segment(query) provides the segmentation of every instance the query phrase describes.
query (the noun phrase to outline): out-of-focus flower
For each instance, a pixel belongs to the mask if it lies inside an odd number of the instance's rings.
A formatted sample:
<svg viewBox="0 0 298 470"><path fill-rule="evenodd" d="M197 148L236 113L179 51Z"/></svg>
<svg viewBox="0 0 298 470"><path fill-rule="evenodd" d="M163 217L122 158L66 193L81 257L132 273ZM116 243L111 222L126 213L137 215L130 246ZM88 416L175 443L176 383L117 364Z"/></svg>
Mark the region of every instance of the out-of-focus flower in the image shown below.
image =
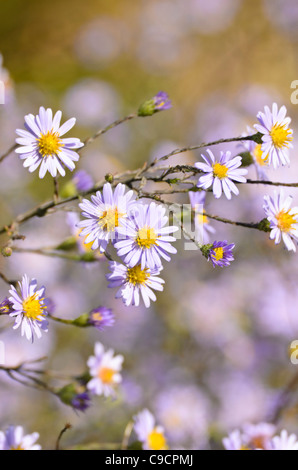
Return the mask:
<svg viewBox="0 0 298 470"><path fill-rule="evenodd" d="M89 173L85 170L81 169L76 172L73 176L72 181L74 184L78 192L82 192L90 190L93 186L94 182L93 183L93 179Z"/></svg>
<svg viewBox="0 0 298 470"><path fill-rule="evenodd" d="M272 446L271 440L276 430L276 426L270 423L260 423L256 424L245 424L243 427L243 439L251 449L258 449L271 450Z"/></svg>
<svg viewBox="0 0 298 470"><path fill-rule="evenodd" d="M279 436L274 436L272 439L272 450L298 450L298 443L297 436L294 434L289 435L286 429L282 430Z"/></svg>
<svg viewBox="0 0 298 470"><path fill-rule="evenodd" d="M160 269L162 265L161 258L170 261L170 257L168 253L177 253L176 248L172 247L171 243L177 240L169 235L179 229L175 226L166 226L168 219L166 215L166 208L153 202L149 204L139 204L136 208L134 216L126 221L118 230L118 234L120 239L115 245L118 256L122 258L129 267L133 267L140 264L143 271L146 267L152 269Z"/></svg>
<svg viewBox="0 0 298 470"><path fill-rule="evenodd" d="M36 279L29 280L28 276L24 275L21 282L18 283L20 292L19 294L15 287L11 286L9 301L13 303L13 312L9 314L11 317L15 317L15 323L13 329L21 328L21 335L25 335L27 339L33 342L35 334L39 339L41 336L41 330L48 332L48 322L45 318L48 312L47 309L47 304L48 300L44 298L45 291L45 287L42 287L36 291L37 283Z"/></svg>
<svg viewBox="0 0 298 470"><path fill-rule="evenodd" d="M148 409L144 409L134 417L134 430L136 434L138 439L142 444L143 450L167 450L168 448L167 442L164 433L164 429L160 426L155 424L155 419L152 413Z"/></svg>
<svg viewBox="0 0 298 470"><path fill-rule="evenodd" d="M205 163L199 162L195 163L195 167L207 174L202 176L198 180L197 186L205 190L212 186L214 196L217 198L221 197L223 191L227 199L231 199L231 192L238 196L239 190L232 180L243 183L247 182L245 177L243 176L247 174L247 170L239 168L241 166L242 160L241 156L237 156L231 159L231 152L221 152L218 162L209 148L207 151L209 158L202 155Z"/></svg>
<svg viewBox="0 0 298 470"><path fill-rule="evenodd" d="M171 102L167 93L162 91L160 91L151 99L146 101L139 107L138 111L138 115L141 116L150 116L157 112L164 110L170 109L172 106Z"/></svg>
<svg viewBox="0 0 298 470"><path fill-rule="evenodd" d="M76 119L72 118L67 121L60 127L60 123L62 115L62 111L57 111L54 117L51 108L40 107L39 114L35 116L31 114L25 116L25 124L26 130L16 129L17 137L16 142L21 146L16 149L16 152L24 162L23 166L29 168L29 172L33 172L40 166L39 173L39 177L43 178L47 171L55 178L58 172L64 177L66 173L63 165L73 172L75 166L74 162L79 161L79 154L73 150L81 148L84 144L77 138L68 138L60 139L65 134L75 125Z"/></svg>
<svg viewBox="0 0 298 470"><path fill-rule="evenodd" d="M5 298L0 304L0 315L3 314L11 314L13 311L13 303L7 298Z"/></svg>
<svg viewBox="0 0 298 470"><path fill-rule="evenodd" d="M140 264L130 268L122 264L115 262L111 262L109 263L111 273L107 273L106 277L109 282L108 287L112 288L115 287L120 287L116 294L116 298L121 298L126 306L132 305L139 306L140 302L140 297L142 297L144 303L147 308L150 306L150 301L156 301L156 296L153 291L154 290L162 291L164 280L158 277L160 270L151 270L147 268L142 269Z"/></svg>
<svg viewBox="0 0 298 470"><path fill-rule="evenodd" d="M209 256L208 259L210 259L214 267L217 266L223 267L231 265L230 264L234 259L232 251L235 246L235 244L230 244L229 245L227 241L218 241L220 242L215 241L212 245L209 252Z"/></svg>
<svg viewBox="0 0 298 470"><path fill-rule="evenodd" d="M259 124L254 125L255 129L262 134L262 140L263 142L261 146L262 156L263 160L268 159L268 165L272 164L274 169L281 165L290 165L289 152L289 148L293 147L292 143L291 145L293 130L288 127L292 119L286 116L287 110L285 106L282 106L279 111L276 103L275 102L272 106L272 111L270 111L269 107L265 105L264 112L258 112L257 117Z"/></svg>
<svg viewBox="0 0 298 470"><path fill-rule="evenodd" d="M224 446L226 450L248 450L250 449L244 445L243 438L239 430L234 430L226 437L222 440Z"/></svg>
<svg viewBox="0 0 298 470"><path fill-rule="evenodd" d="M74 396L71 402L72 407L77 410L82 411L84 411L89 408L91 399L88 393L89 392L81 392L83 393L79 393Z"/></svg>
<svg viewBox="0 0 298 470"><path fill-rule="evenodd" d="M249 152L253 159L257 174L258 179L263 180L268 180L268 178L265 169L267 167L269 167L268 159L268 155L264 159L263 157L262 144L257 143L251 140L246 140L248 141L243 141L242 145L243 145L245 149ZM252 135L256 133L255 132L254 130L248 127L248 135Z"/></svg>
<svg viewBox="0 0 298 470"><path fill-rule="evenodd" d="M125 185L120 183L116 186L114 194L110 183L106 183L103 187L102 195L98 190L96 194L91 196L91 201L84 199L79 206L82 210L82 215L87 218L78 223L78 227L82 228L79 236L86 237L84 243L88 244L92 242L92 250L100 248L100 252L104 252L110 240L115 242L116 238L116 230L122 225L123 221L127 218L135 203L132 189L125 194Z"/></svg>
<svg viewBox="0 0 298 470"><path fill-rule="evenodd" d="M111 309L104 307L100 306L100 307L94 309L89 313L88 320L88 324L93 326L97 329L101 331L105 329L107 327L113 326L115 322L115 317Z"/></svg>
<svg viewBox="0 0 298 470"><path fill-rule="evenodd" d="M14 95L13 84L12 80L8 71L4 66L3 68L3 57L1 53L0 54L0 104L10 104L14 99Z"/></svg>
<svg viewBox="0 0 298 470"><path fill-rule="evenodd" d="M115 395L115 387L121 382L122 378L120 372L122 368L122 363L125 358L121 355L114 356L114 351L111 349L105 351L104 346L99 342L97 342L94 349L95 355L90 357L87 362L89 369L91 379L87 384L87 389L92 393L96 395L103 395L106 397Z"/></svg>
<svg viewBox="0 0 298 470"><path fill-rule="evenodd" d="M292 196L285 196L282 189L278 194L275 190L273 197L267 195L263 197L265 202L263 207L265 211L267 218L270 223L271 232L270 233L270 239L275 239L275 244L279 244L282 239L286 247L289 251L296 251L296 246L293 240L298 241L298 207L291 208Z"/></svg>
<svg viewBox="0 0 298 470"><path fill-rule="evenodd" d="M22 426L9 426L6 432L0 431L0 450L41 450L41 446L35 442L39 439L39 434L36 432L28 435L24 435L24 431Z"/></svg>
<svg viewBox="0 0 298 470"><path fill-rule="evenodd" d="M189 195L191 207L194 214L194 218L195 228L201 242L204 243L208 243L210 239L210 234L214 234L216 230L210 225L209 218L205 214L204 203L205 205L206 191L190 191Z"/></svg>

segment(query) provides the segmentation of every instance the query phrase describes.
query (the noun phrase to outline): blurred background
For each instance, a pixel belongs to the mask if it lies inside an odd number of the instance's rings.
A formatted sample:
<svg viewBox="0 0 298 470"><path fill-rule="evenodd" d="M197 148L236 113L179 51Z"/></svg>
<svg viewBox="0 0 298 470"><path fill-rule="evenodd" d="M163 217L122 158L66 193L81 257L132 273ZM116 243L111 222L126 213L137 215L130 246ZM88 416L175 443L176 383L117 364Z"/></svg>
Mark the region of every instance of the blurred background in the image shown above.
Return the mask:
<svg viewBox="0 0 298 470"><path fill-rule="evenodd" d="M7 364L13 364L47 355L46 367L61 374L81 374L97 340L124 356L123 381L116 401L95 397L89 410L78 414L49 394L26 388L1 374L0 379L0 429L19 424L29 433L39 431L42 448L53 448L57 436L68 420L73 426L63 441L66 446L94 442L120 442L126 425L135 413L147 406L164 427L171 448L200 449L221 448L221 437L244 423L266 421L282 390L298 371L290 361L289 347L292 340L298 339L297 255L270 241L268 234L210 221L215 230L214 240L226 240L236 244L234 262L226 269L214 269L200 254L185 249L184 240L177 242L178 253L164 268L165 289L150 308L125 308L106 283L107 262L103 259L91 265L25 253L15 253L8 259L0 258L0 270L11 279L20 279L25 272L45 286L55 305L55 315L65 318L73 318L100 305L112 308L116 317L115 325L103 332L51 323L48 333L32 345L11 328L12 322L1 319L1 339L5 342ZM3 60L0 78L5 84L5 104L0 106L0 155L14 143L16 128L23 127L24 114L37 114L40 106L63 110L63 120L76 116L78 122L70 135L84 139L114 120L136 110L141 103L161 90L169 94L174 107L151 118L133 120L107 133L83 151L77 168L86 170L96 182L106 174L137 168L147 161L181 147L240 135L256 122L256 113L274 102L287 107L294 131L294 148L291 153L291 169L266 170L269 179L287 182L298 181L298 166L295 147L298 109L291 101L291 83L297 79L298 5L295 0L154 0L147 1L54 0L50 2L12 0L1 3L0 30L0 50ZM8 223L17 215L52 197L53 185L50 177L40 180L37 173L30 174L13 153L0 165L0 224ZM263 195L273 193L266 185L246 185L232 201L215 201L211 193L206 200L206 211L234 220L258 221L263 218ZM55 246L73 234L64 210L40 219L34 219L22 226L21 231L27 238L17 245L25 249ZM290 405L283 414L279 426L298 433L298 394L294 392ZM172 158L171 163L193 163L201 158L199 152L188 152ZM224 150L239 151L239 146L226 144L212 149L215 153ZM8 294L8 286L0 281L1 300ZM295 202L298 206L298 190L288 189ZM254 165L249 168L249 177L256 179ZM188 196L173 199L189 204ZM74 177L69 171L63 183Z"/></svg>

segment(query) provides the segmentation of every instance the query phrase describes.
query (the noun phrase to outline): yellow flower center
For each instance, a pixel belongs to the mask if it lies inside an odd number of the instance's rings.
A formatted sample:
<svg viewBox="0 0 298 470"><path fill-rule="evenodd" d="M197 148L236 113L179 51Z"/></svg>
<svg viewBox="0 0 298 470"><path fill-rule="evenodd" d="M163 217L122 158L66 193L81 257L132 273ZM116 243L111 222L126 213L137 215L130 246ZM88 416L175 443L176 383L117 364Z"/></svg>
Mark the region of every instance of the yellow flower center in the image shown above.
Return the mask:
<svg viewBox="0 0 298 470"><path fill-rule="evenodd" d="M14 446L10 447L10 450L24 450L24 449L21 445L17 445L19 446L13 447Z"/></svg>
<svg viewBox="0 0 298 470"><path fill-rule="evenodd" d="M240 449L241 450L251 450L251 449L243 445L242 445Z"/></svg>
<svg viewBox="0 0 298 470"><path fill-rule="evenodd" d="M156 245L156 241L158 237L154 229L150 227L146 226L145 226L138 230L138 232L136 240L137 244L142 248L147 249L151 248L151 246Z"/></svg>
<svg viewBox="0 0 298 470"><path fill-rule="evenodd" d="M228 171L228 167L227 167L223 164L221 164L217 162L213 166L213 173L214 177L219 177L217 178L222 179L226 177Z"/></svg>
<svg viewBox="0 0 298 470"><path fill-rule="evenodd" d="M46 306L40 304L43 299L37 299L36 296L38 294L34 294L23 301L23 313L26 317L31 319L34 320L39 320L41 316L44 316L43 311L46 307Z"/></svg>
<svg viewBox="0 0 298 470"><path fill-rule="evenodd" d="M38 147L39 151L43 158L44 157L50 156L52 155L56 155L63 145L59 137L58 133L54 133L51 131L49 131L45 134L41 135L41 136L38 140Z"/></svg>
<svg viewBox="0 0 298 470"><path fill-rule="evenodd" d="M262 158L263 152L261 149L262 145L257 143L253 151L253 154L258 165L263 166L267 164L268 162L268 156L264 159Z"/></svg>
<svg viewBox="0 0 298 470"><path fill-rule="evenodd" d="M98 222L103 230L108 232L112 232L116 229L115 228L119 226L119 218L123 216L125 214L119 214L118 209L116 208L112 208L105 211L104 210L100 217Z"/></svg>
<svg viewBox="0 0 298 470"><path fill-rule="evenodd" d="M103 317L102 316L99 312L96 312L92 313L92 319L95 321L102 321Z"/></svg>
<svg viewBox="0 0 298 470"><path fill-rule="evenodd" d="M213 248L213 250L215 254L215 260L218 261L222 259L224 254L224 251L222 247L216 247L218 248Z"/></svg>
<svg viewBox="0 0 298 470"><path fill-rule="evenodd" d="M278 148L287 147L289 143L289 142L294 139L289 135L292 133L291 129L287 129L283 126L276 124L272 127L270 134L274 146Z"/></svg>
<svg viewBox="0 0 298 470"><path fill-rule="evenodd" d="M163 433L154 428L152 432L149 434L148 439L148 443L151 450L164 450L168 449L167 443Z"/></svg>
<svg viewBox="0 0 298 470"><path fill-rule="evenodd" d="M293 224L296 224L297 222L294 216L290 214L289 215L289 211L286 212L283 210L276 215L277 223L278 226L281 231L285 232L289 232L292 228Z"/></svg>
<svg viewBox="0 0 298 470"><path fill-rule="evenodd" d="M114 374L115 374L115 370L107 367L103 367L99 370L98 374L98 378L105 384L109 384L113 382Z"/></svg>
<svg viewBox="0 0 298 470"><path fill-rule="evenodd" d="M132 268L128 268L127 271L127 276L126 281L133 285L140 284L140 285L144 284L149 277L149 275L147 272L148 268L143 269L142 271L141 266L140 264Z"/></svg>

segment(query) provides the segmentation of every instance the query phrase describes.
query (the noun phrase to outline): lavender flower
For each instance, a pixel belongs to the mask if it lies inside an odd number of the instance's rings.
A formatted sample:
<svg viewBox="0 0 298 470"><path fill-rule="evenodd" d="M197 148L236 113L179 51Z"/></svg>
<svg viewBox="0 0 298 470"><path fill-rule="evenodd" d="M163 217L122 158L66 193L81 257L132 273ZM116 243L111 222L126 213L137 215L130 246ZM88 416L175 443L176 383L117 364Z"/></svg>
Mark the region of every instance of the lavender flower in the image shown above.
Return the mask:
<svg viewBox="0 0 298 470"><path fill-rule="evenodd" d="M73 177L72 180L78 192L84 192L90 190L93 186L94 182L92 176L86 171L82 169L76 172Z"/></svg>
<svg viewBox="0 0 298 470"><path fill-rule="evenodd" d="M88 393L89 392L83 392L75 395L71 401L71 406L75 409L81 411L85 411L88 407L89 409L91 399Z"/></svg>
<svg viewBox="0 0 298 470"><path fill-rule="evenodd" d="M107 274L106 277L110 282L108 286L109 288L120 287L116 294L116 298L121 298L126 306L132 305L139 306L140 302L140 298L141 296L147 309L150 305L150 300L155 301L156 297L152 289L162 291L164 280L157 276L161 270L151 270L148 268L142 269L140 264L130 268L122 264L115 262L110 262L110 267L111 273Z"/></svg>
<svg viewBox="0 0 298 470"><path fill-rule="evenodd" d="M39 433L35 432L29 435L24 435L23 427L19 426L9 426L5 432L0 431L0 450L41 450L41 446L35 443L39 437Z"/></svg>
<svg viewBox="0 0 298 470"><path fill-rule="evenodd" d="M82 215L88 219L78 222L78 227L82 228L80 236L85 237L84 243L88 244L92 242L92 250L100 248L100 252L104 252L110 240L115 241L116 237L116 231L128 216L134 205L134 195L132 190L125 193L125 185L120 183L116 186L114 194L110 183L106 183L103 187L102 195L98 190L96 194L91 196L92 203L85 198L79 206L82 210Z"/></svg>
<svg viewBox="0 0 298 470"><path fill-rule="evenodd" d="M207 149L207 151L209 158L202 155L205 163L199 162L195 163L195 167L203 171L206 175L201 176L198 181L197 186L205 190L212 186L213 192L215 198L220 198L223 191L227 199L231 200L231 192L238 196L239 190L232 180L243 183L247 182L244 176L249 172L245 169L238 168L241 166L242 160L241 156L237 156L231 159L231 152L222 152L218 161L215 158L211 150Z"/></svg>
<svg viewBox="0 0 298 470"><path fill-rule="evenodd" d="M189 191L189 197L191 206L194 216L194 220L196 232L198 235L200 240L204 243L208 243L210 238L210 234L214 234L216 230L210 225L209 218L205 214L204 203L205 205L206 191Z"/></svg>
<svg viewBox="0 0 298 470"><path fill-rule="evenodd" d="M7 298L5 298L0 304L0 315L3 314L11 314L13 311L13 303Z"/></svg>
<svg viewBox="0 0 298 470"><path fill-rule="evenodd" d="M139 108L138 113L139 116L150 116L157 112L165 110L170 109L172 106L171 102L167 93L162 91L159 91L154 97L149 100L145 101Z"/></svg>
<svg viewBox="0 0 298 470"><path fill-rule="evenodd" d="M87 389L92 393L96 395L103 395L106 397L115 395L115 388L122 380L120 372L122 367L122 363L124 359L122 355L118 355L114 356L114 351L111 349L105 352L104 346L98 342L95 345L94 356L89 357L87 363L91 377L91 379L87 384Z"/></svg>
<svg viewBox="0 0 298 470"><path fill-rule="evenodd" d="M115 317L111 309L109 309L105 307L99 307L97 308L92 310L89 314L88 323L93 326L97 329L101 331L105 329L107 327L113 326L115 322Z"/></svg>
<svg viewBox="0 0 298 470"><path fill-rule="evenodd" d="M125 238L116 242L115 246L117 253L130 268L140 264L143 271L146 267L150 269L160 269L162 265L161 258L170 261L170 257L168 253L176 253L177 251L170 243L175 241L174 237L169 235L179 229L175 226L165 226L168 222L168 218L165 214L166 208L153 202L149 204L138 205L134 217L126 221L123 226L118 229L119 238Z"/></svg>
<svg viewBox="0 0 298 470"><path fill-rule="evenodd" d="M227 241L218 241L220 242L215 241L211 247L209 253L209 258L211 261L214 267L217 266L224 267L230 265L230 262L234 260L233 256L232 251L235 246L234 244L230 244L229 245Z"/></svg>
<svg viewBox="0 0 298 470"><path fill-rule="evenodd" d="M39 290L35 291L37 286L37 281L33 278L30 282L27 275L23 275L22 282L17 283L19 284L20 293L18 293L15 287L11 286L9 301L13 303L13 312L9 314L11 317L15 317L15 323L13 328L16 329L21 326L21 335L25 335L27 339L33 342L34 338L34 333L39 339L41 336L41 330L48 331L48 321L44 318L47 314L47 307L48 299L44 298L45 291L45 287L41 287Z"/></svg>
<svg viewBox="0 0 298 470"><path fill-rule="evenodd" d="M39 166L39 177L43 178L48 170L53 177L56 177L58 172L65 177L65 170L63 165L73 172L75 166L74 162L79 161L79 156L74 150L82 147L83 143L77 138L67 138L61 139L61 137L71 129L75 125L76 119L72 118L67 121L60 127L60 123L62 115L61 111L56 112L55 116L50 108L46 109L40 106L39 114L35 116L31 114L25 116L25 124L26 130L19 129L15 130L19 137L15 140L21 146L16 149L16 153L20 155L20 158L24 160L23 166L28 167L30 172L35 171Z"/></svg>
<svg viewBox="0 0 298 470"><path fill-rule="evenodd" d="M298 207L291 208L292 196L285 196L282 189L278 194L275 190L273 197L266 195L264 198L265 203L263 207L265 211L267 218L270 223L271 232L270 233L270 239L275 239L275 244L279 244L282 239L286 247L289 251L296 251L296 246L293 240L298 241Z"/></svg>
<svg viewBox="0 0 298 470"><path fill-rule="evenodd" d="M262 134L262 140L263 142L261 146L262 153L262 157L264 160L268 158L268 162L275 169L280 165L290 165L289 152L289 148L293 147L292 143L291 145L293 130L288 127L292 119L286 116L287 110L285 106L282 106L279 111L277 104L273 103L271 112L268 106L265 106L264 111L266 112L258 112L257 117L259 124L254 125L255 129Z"/></svg>

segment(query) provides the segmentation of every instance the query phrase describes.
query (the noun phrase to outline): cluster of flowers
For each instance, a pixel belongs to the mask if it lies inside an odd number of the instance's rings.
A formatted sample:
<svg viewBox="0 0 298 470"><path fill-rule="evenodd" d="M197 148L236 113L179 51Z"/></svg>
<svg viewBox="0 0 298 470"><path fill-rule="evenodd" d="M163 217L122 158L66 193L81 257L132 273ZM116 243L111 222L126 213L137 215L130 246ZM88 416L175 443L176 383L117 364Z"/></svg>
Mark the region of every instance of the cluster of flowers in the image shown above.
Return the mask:
<svg viewBox="0 0 298 470"><path fill-rule="evenodd" d="M235 430L222 440L225 450L298 450L298 437L294 434L288 434L287 430L283 429L279 435L275 435L276 429L275 425L268 423L260 423L255 425L251 424L244 425L242 430Z"/></svg>
<svg viewBox="0 0 298 470"><path fill-rule="evenodd" d="M292 119L286 116L287 111L284 105L279 110L275 102L271 110L266 106L263 112L257 113L258 124L254 124L254 130L250 130L250 136L258 132L261 143L250 140L245 147L251 155L257 167L259 176L266 180L266 176L263 170L264 165L271 166L275 169L282 165L290 165L289 150L292 146L293 130L288 127ZM198 205L204 204L205 198L205 191L212 187L213 195L218 199L223 193L229 201L233 194L238 195L239 191L234 182L245 183L247 171L241 167L243 158L239 155L232 158L229 151L221 153L217 160L211 150L207 149L208 156L201 155L205 162L196 162L195 167L204 173L199 179L197 185L204 193L191 195L191 204L194 208ZM298 207L291 208L292 196L285 196L282 189L278 192L274 191L274 196L265 195L263 206L270 229L270 239L274 239L277 245L282 239L288 251L297 251L294 241L298 241ZM231 245L221 241L220 249L213 253L211 244L211 257L213 264L227 265L231 259ZM208 218L199 214L201 224L209 224ZM215 231L210 225L206 225L205 236Z"/></svg>

